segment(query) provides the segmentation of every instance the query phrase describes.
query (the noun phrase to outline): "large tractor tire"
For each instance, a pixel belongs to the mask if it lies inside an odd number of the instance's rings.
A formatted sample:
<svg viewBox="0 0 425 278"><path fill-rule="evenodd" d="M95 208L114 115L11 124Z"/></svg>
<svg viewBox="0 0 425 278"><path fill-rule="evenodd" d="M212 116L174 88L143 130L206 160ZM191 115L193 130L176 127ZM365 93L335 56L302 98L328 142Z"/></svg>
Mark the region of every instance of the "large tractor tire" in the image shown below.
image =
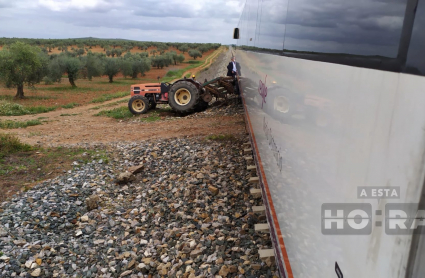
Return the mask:
<svg viewBox="0 0 425 278"><path fill-rule="evenodd" d="M142 114L146 113L149 109L149 101L146 97L142 96L133 96L130 100L128 104L128 107L131 113L135 115Z"/></svg>
<svg viewBox="0 0 425 278"><path fill-rule="evenodd" d="M195 85L187 81L182 81L174 84L171 88L169 94L169 105L176 111L180 113L189 113L194 111L199 101L199 92Z"/></svg>

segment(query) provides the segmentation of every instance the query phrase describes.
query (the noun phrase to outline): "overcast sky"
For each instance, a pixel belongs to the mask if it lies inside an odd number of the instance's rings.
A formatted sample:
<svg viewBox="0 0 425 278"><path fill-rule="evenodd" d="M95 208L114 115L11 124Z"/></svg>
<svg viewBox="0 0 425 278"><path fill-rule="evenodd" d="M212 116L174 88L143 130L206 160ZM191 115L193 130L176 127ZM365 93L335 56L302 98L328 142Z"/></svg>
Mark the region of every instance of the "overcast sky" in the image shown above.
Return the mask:
<svg viewBox="0 0 425 278"><path fill-rule="evenodd" d="M118 38L145 41L180 42L209 42L227 44L234 43L232 36L233 28L237 26L245 0L204 0L188 1L166 0L0 0L0 37L41 38L76 38L83 37Z"/></svg>
<svg viewBox="0 0 425 278"><path fill-rule="evenodd" d="M397 53L407 0L357 0L353 1L347 0L262 0L262 7L258 10L258 0L247 0L247 6L244 11L240 25L243 44L254 45L259 47L281 49L284 44L285 49L295 50L370 55L381 55L391 57L396 57Z"/></svg>

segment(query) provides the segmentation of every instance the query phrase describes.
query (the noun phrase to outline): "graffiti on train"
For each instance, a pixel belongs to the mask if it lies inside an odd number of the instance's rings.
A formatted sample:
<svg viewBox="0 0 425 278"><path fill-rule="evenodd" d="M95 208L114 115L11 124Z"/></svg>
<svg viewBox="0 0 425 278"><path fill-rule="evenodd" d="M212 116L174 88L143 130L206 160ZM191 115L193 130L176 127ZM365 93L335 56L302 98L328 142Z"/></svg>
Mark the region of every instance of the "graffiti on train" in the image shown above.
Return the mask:
<svg viewBox="0 0 425 278"><path fill-rule="evenodd" d="M272 151L278 167L281 172L282 170L283 159L282 157L280 147L279 150L275 142L274 138L272 134L272 130L268 125L266 120L264 116L263 123L263 130L265 134L267 140L269 144L269 146Z"/></svg>
<svg viewBox="0 0 425 278"><path fill-rule="evenodd" d="M259 80L259 84L258 91L261 97L262 97L262 101L261 108L263 108L263 104L266 103L267 91L266 80L267 82L267 75L266 75L264 83L263 84L262 80Z"/></svg>

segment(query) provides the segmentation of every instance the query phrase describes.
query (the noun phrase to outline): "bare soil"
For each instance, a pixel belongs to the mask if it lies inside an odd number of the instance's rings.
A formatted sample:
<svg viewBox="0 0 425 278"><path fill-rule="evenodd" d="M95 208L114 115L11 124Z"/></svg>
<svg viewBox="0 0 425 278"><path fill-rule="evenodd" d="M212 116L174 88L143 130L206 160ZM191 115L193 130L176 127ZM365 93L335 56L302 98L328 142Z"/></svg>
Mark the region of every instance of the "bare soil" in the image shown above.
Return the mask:
<svg viewBox="0 0 425 278"><path fill-rule="evenodd" d="M140 122L139 119L147 115L136 116L130 120L117 120L112 118L93 116L100 111L89 109L98 106L98 104L92 104L65 110L70 116L61 116L64 112L63 110L35 115L29 115L13 117L0 117L0 120L6 119L23 121L43 117L44 124L25 128L5 131L16 135L24 142L32 145L49 146L72 145L79 143L105 143L122 141L127 142L132 142L140 140L159 138L167 138L187 136L194 136L214 134L236 134L241 131L243 120L241 116L214 116L200 119L196 118L192 118L180 117L172 112L167 115L162 115L162 120L153 122ZM165 119L171 115L175 115L174 119ZM115 102L118 100L112 100L101 105ZM128 104L119 104L115 107L124 106ZM109 110L114 107L108 107Z"/></svg>

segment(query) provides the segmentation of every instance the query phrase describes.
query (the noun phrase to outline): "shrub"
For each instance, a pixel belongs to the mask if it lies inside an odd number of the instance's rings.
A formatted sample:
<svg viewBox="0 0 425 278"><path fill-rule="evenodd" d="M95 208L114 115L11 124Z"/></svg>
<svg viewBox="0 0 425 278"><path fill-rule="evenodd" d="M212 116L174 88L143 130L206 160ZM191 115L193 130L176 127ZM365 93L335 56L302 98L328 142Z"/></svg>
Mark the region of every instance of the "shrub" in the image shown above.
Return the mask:
<svg viewBox="0 0 425 278"><path fill-rule="evenodd" d="M43 78L43 80L45 85L52 85L54 83L52 79L50 77L46 76Z"/></svg>
<svg viewBox="0 0 425 278"><path fill-rule="evenodd" d="M0 101L0 115L3 116L12 116L29 114L29 111L19 104L7 102L5 101Z"/></svg>
<svg viewBox="0 0 425 278"><path fill-rule="evenodd" d="M7 129L25 128L29 126L41 125L40 124L42 123L38 120L20 121L15 121L8 120L4 121L0 121L0 128Z"/></svg>
<svg viewBox="0 0 425 278"><path fill-rule="evenodd" d="M10 154L22 151L29 151L33 148L30 145L22 143L16 136L9 134L4 134L0 133L0 158L1 158L9 154Z"/></svg>
<svg viewBox="0 0 425 278"><path fill-rule="evenodd" d="M16 103L12 103L5 101L0 101L0 116L17 116L21 115L34 114L43 113L55 110L57 108L53 107L43 107L45 106L33 107L25 108L25 107L21 105Z"/></svg>

